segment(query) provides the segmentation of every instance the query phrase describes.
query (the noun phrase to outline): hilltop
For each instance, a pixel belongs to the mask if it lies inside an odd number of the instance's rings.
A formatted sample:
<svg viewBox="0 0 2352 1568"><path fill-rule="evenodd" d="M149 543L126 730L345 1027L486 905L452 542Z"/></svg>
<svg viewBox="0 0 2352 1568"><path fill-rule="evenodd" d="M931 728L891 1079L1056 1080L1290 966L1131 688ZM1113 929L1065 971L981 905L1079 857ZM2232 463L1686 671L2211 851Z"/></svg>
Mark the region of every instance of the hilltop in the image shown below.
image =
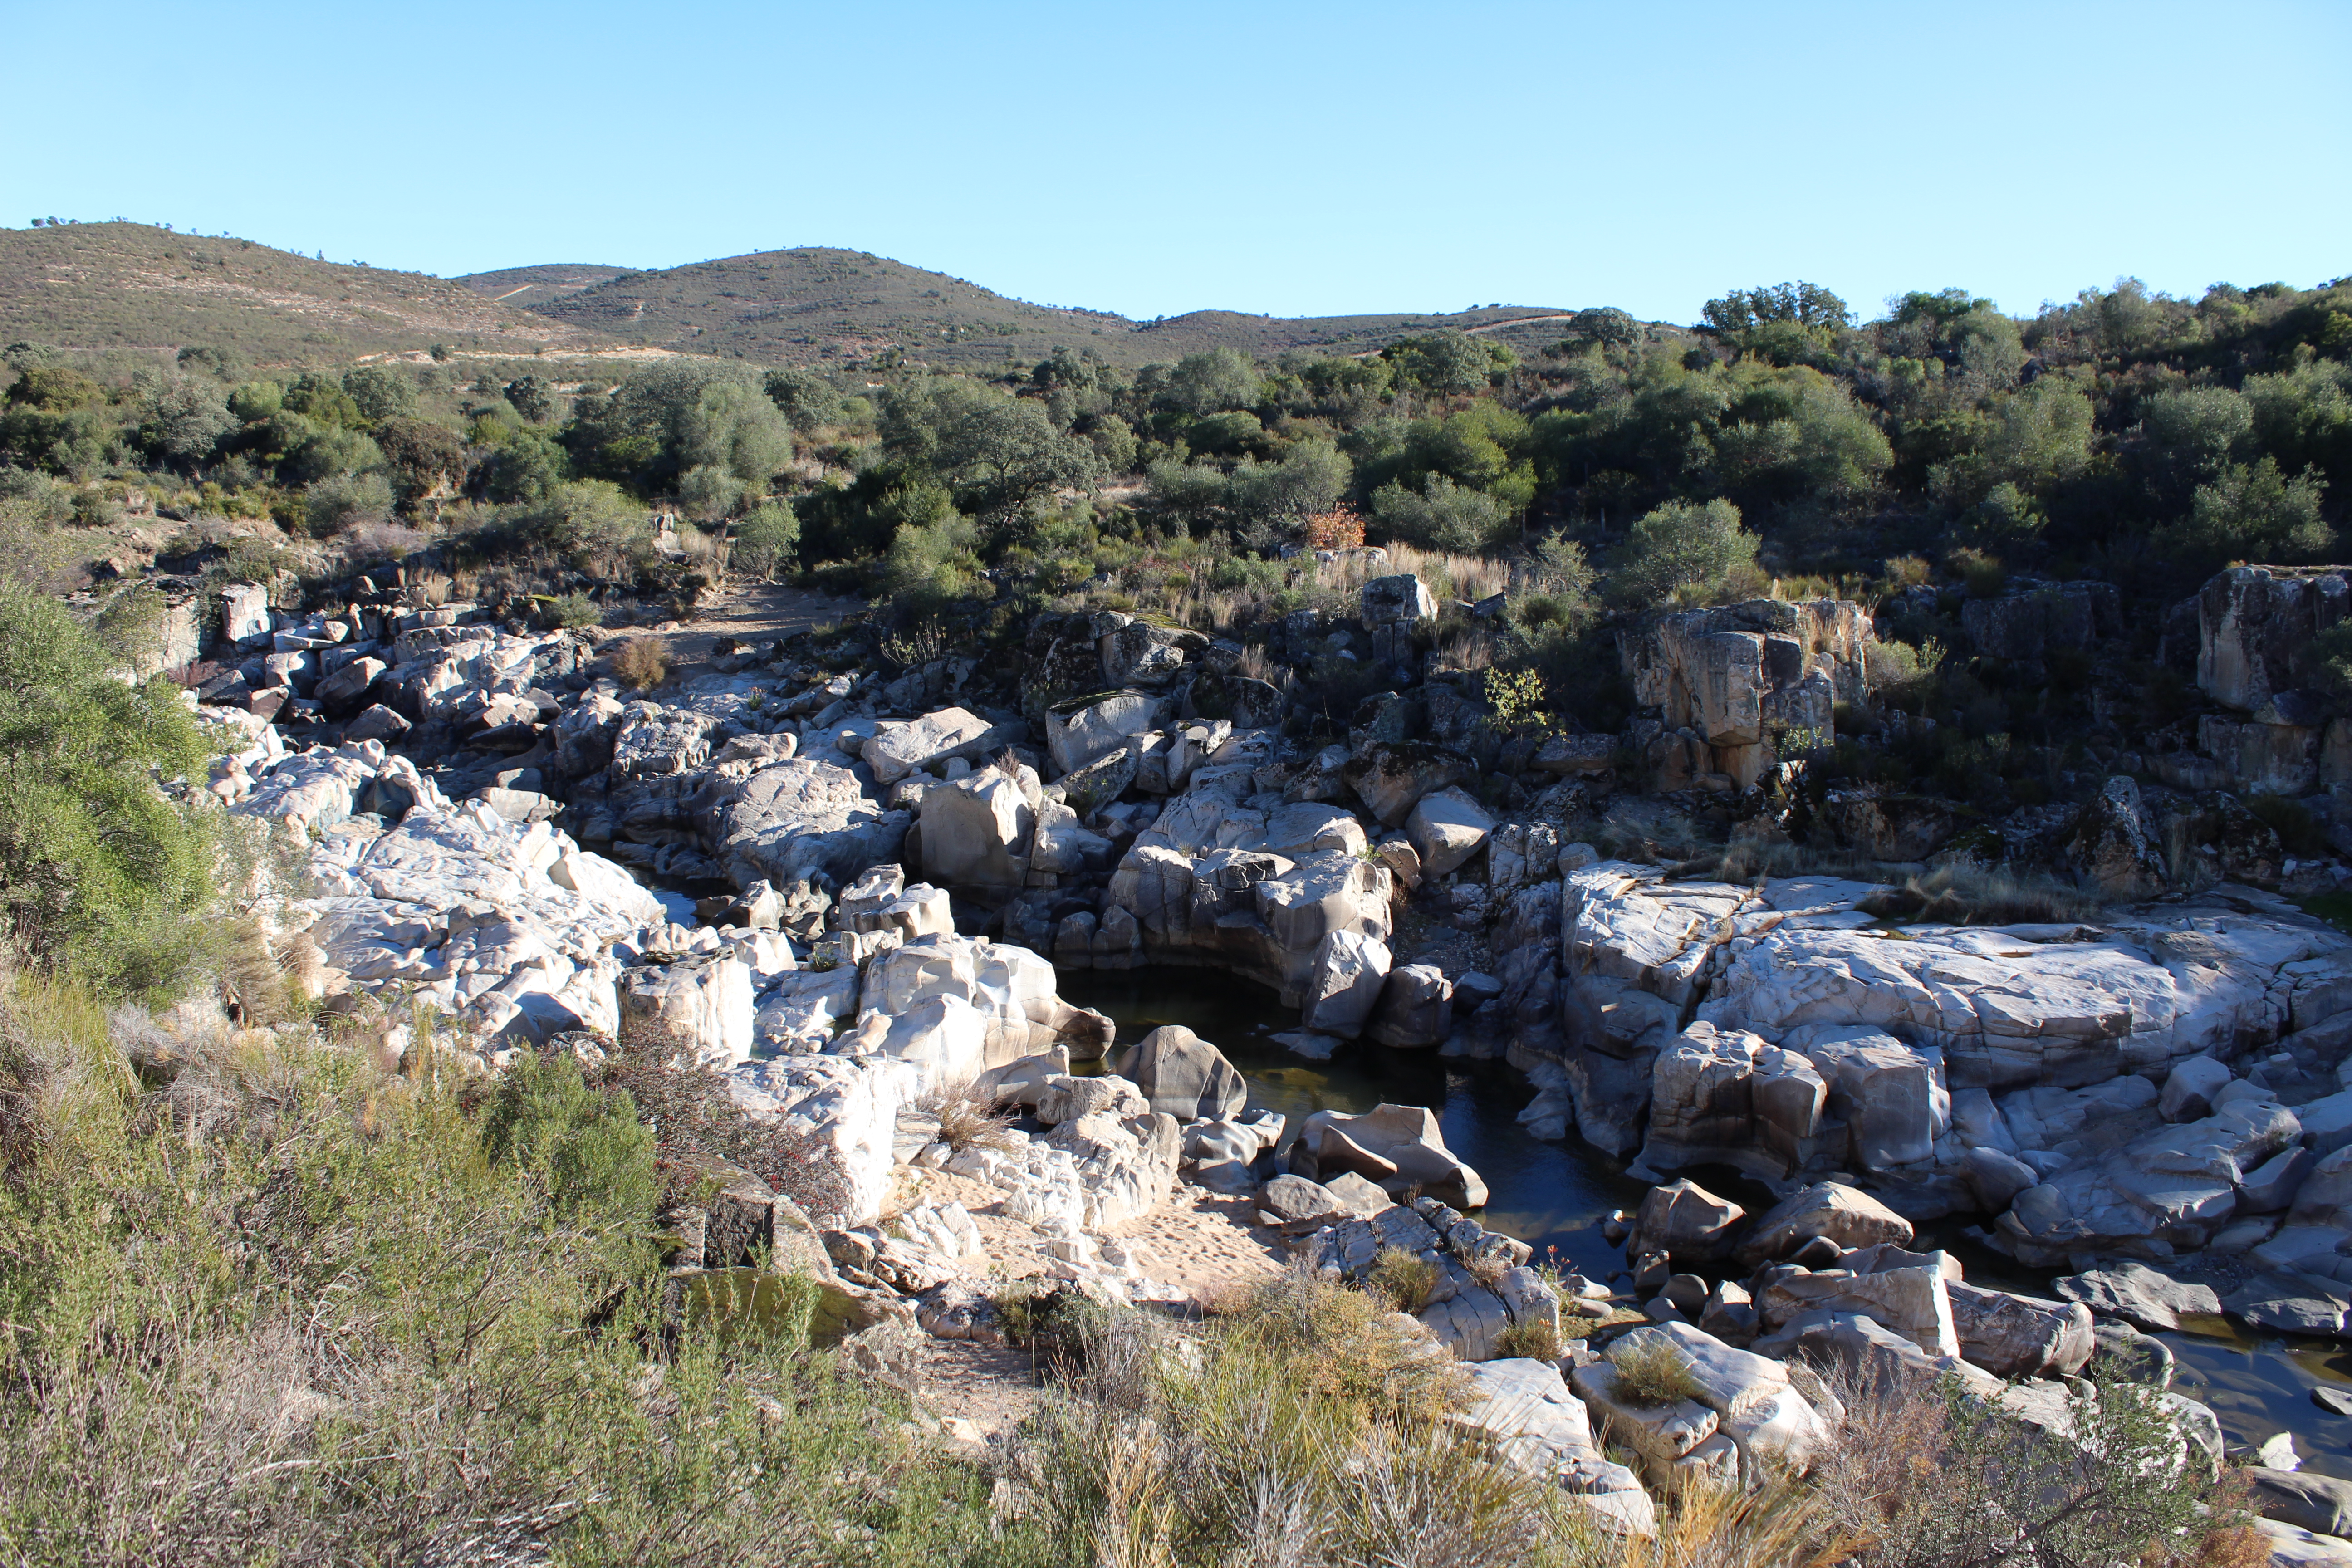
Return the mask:
<svg viewBox="0 0 2352 1568"><path fill-rule="evenodd" d="M490 300L459 282L418 273L321 261L246 240L184 234L133 223L100 223L0 231L0 341L32 341L80 349L175 348L199 342L234 347L257 363L319 361L447 345L453 351L508 353L601 348L609 341L583 328Z"/></svg>
<svg viewBox="0 0 2352 1568"><path fill-rule="evenodd" d="M1209 310L1145 323L1110 311L1042 306L1005 296L962 279L856 250L798 247L706 261L657 271L617 272L583 283L607 268L568 266L518 268L472 275L460 280L487 297L502 297L553 321L641 344L772 363L866 359L888 352L948 369L977 370L1045 358L1056 345L1091 351L1107 363L1131 367L1225 345L1267 358L1295 348L1367 353L1406 334L1448 326L1497 338L1522 351L1556 341L1565 311L1553 308L1503 306L1454 313L1404 313L1286 319Z"/></svg>

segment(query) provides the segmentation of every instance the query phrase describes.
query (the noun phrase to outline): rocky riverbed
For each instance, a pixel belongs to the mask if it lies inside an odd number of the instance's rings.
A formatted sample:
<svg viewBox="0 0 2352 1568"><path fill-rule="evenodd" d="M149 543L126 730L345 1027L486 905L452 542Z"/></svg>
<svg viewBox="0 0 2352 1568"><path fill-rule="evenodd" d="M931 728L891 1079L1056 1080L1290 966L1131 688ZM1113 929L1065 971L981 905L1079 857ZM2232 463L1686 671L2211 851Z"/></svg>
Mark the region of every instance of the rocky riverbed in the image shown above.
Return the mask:
<svg viewBox="0 0 2352 1568"><path fill-rule="evenodd" d="M370 584L299 615L232 593L214 675L192 694L223 737L209 788L236 814L267 824L289 868L274 925L392 1060L417 1047L425 1012L484 1071L518 1051L654 1026L729 1077L747 1110L804 1128L838 1181L835 1213L738 1185L730 1199L828 1280L846 1322L908 1317L946 1340L992 1338L992 1268L1176 1310L1286 1258L1360 1279L1393 1247L1436 1266L1420 1328L1481 1372L1479 1421L1619 1528L1643 1528L1651 1496L1763 1456L1798 1463L1834 1402L1811 1368L1936 1367L2052 1429L2095 1350L2168 1370L2158 1331L2218 1323L2332 1344L2352 1310L2352 943L2281 893L2334 873L2285 864L2246 832L2205 846L2241 879L2168 884L2161 785L2119 771L2062 822L2014 824L2021 858L2044 853L2107 902L2091 918L1964 925L1902 918L1880 881L1624 858L1583 837L1613 804L1681 812L1767 850L1813 820L1892 862L1936 850L1935 812L1892 796L1813 799L1783 746L1869 700L1870 617L1851 604L1769 602L1664 617L1622 654L1646 715L1628 736L1501 736L1473 693L1424 675L1420 652L1435 605L1416 579L1370 581L1351 626L1285 623L1284 639L1345 648L1397 678L1339 736L1299 741L1277 688L1242 672L1239 647L1119 614L1038 616L1016 665L958 658L877 670L869 643L743 647L650 695L620 689L594 637L535 631ZM2281 698L2320 590L2233 572L2200 600L2200 672L2257 709L2189 760L2138 771L2218 789L2254 771L2332 767L2336 731ZM1542 1208L1455 1131L1449 1067L1517 1094L1511 1138L1582 1153L1621 1199L1601 1254L1588 1227L1557 1268L1496 1217ZM1135 1037L1087 998L1171 970L1276 1019L1244 1049L1173 1020ZM1617 1397L1602 1344L1644 1334L1687 1364L1704 1396L1664 1413ZM1307 1074L1420 1060L1444 1090L1319 1106L1285 1094L1275 1049ZM1135 1238L1177 1210L1247 1237L1213 1276L1184 1273L1184 1235ZM955 1147L937 1111L945 1094L971 1094L1018 1114L1010 1139ZM688 1272L736 1268L743 1221L711 1213ZM1496 1355L1539 1321L1570 1341L1558 1364ZM2182 1398L2186 1453L2220 1457L2222 1427ZM1640 1459L1631 1470L1601 1458L1600 1432Z"/></svg>

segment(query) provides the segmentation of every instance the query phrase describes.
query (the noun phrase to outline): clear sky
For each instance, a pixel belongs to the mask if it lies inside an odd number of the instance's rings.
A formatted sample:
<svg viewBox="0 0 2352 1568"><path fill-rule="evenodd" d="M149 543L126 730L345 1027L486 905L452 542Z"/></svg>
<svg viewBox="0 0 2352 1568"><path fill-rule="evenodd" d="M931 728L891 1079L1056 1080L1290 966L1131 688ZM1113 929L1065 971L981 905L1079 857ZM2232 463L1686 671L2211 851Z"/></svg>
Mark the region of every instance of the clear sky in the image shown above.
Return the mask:
<svg viewBox="0 0 2352 1568"><path fill-rule="evenodd" d="M1151 316L1213 307L1282 315L1601 303L1683 322L1726 288L1804 278L1833 288L1868 316L1892 291L1962 285L2019 313L2126 274L2191 295L2214 281L2315 283L2352 271L2352 0L2020 4L1346 3L639 4L211 5L0 0L9 83L0 152L0 223L118 216L444 275L552 260L655 267L803 243L870 250L1033 300Z"/></svg>

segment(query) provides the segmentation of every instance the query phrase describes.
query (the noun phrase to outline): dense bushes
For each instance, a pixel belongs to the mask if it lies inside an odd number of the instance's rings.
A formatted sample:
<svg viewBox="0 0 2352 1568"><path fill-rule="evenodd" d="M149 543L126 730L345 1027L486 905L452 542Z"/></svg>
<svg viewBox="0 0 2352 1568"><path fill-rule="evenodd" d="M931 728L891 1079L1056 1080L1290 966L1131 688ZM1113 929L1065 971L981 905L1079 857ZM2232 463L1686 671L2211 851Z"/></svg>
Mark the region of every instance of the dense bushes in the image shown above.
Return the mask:
<svg viewBox="0 0 2352 1568"><path fill-rule="evenodd" d="M62 604L28 585L0 576L0 914L15 951L39 966L77 972L107 990L149 991L173 985L200 957L206 933L194 915L215 895L221 845L215 826L189 795L165 787L197 773L207 752L175 687L159 678L133 687L115 678L124 656L77 624Z"/></svg>

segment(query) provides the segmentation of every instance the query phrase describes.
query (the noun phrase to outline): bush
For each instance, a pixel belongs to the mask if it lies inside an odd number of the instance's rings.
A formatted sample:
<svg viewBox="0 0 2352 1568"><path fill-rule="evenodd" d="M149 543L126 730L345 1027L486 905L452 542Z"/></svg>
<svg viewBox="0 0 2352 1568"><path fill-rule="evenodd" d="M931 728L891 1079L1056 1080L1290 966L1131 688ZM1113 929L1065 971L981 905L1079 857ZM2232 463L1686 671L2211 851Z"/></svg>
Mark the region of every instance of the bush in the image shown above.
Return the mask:
<svg viewBox="0 0 2352 1568"><path fill-rule="evenodd" d="M2280 795L2264 793L2252 795L2246 803L2250 811L2277 834L2284 850L2301 857L2318 857L2329 853L2331 846L2325 830L2310 810L2296 800Z"/></svg>
<svg viewBox="0 0 2352 1568"><path fill-rule="evenodd" d="M1303 542L1309 550L1338 550L1361 547L1365 542L1365 525L1361 515L1351 507L1343 504L1330 510L1309 514L1303 519Z"/></svg>
<svg viewBox="0 0 2352 1568"><path fill-rule="evenodd" d="M313 539L329 539L358 526L383 522L391 516L396 501L389 480L383 474L339 475L314 481L303 493L304 530Z"/></svg>
<svg viewBox="0 0 2352 1568"><path fill-rule="evenodd" d="M1611 1350L1608 1359L1616 1373L1615 1393L1634 1405L1654 1407L1695 1398L1700 1390L1681 1353L1664 1338L1629 1335Z"/></svg>
<svg viewBox="0 0 2352 1568"><path fill-rule="evenodd" d="M614 677L631 689L645 690L658 687L667 679L668 669L664 644L657 637L639 636L625 639L610 658Z"/></svg>
<svg viewBox="0 0 2352 1568"><path fill-rule="evenodd" d="M10 1326L0 1417L0 1555L30 1568L88 1564L302 1563L1016 1563L1036 1561L1032 1526L992 1524L985 1477L904 1439L905 1401L852 1378L785 1331L751 1332L708 1310L719 1297L793 1296L787 1279L746 1271L706 1277L701 1300L668 1315L636 1159L580 1162L570 1209L515 1140L493 1161L449 1073L382 1077L356 1056L309 1042L240 1051L103 1008L87 994L16 986L0 995L0 1314ZM567 1089L564 1113L523 1119L541 1151L591 1125L623 1131ZM168 1089L141 1092L131 1064L163 1050L178 1068ZM583 1226L581 1214L631 1215L630 1226Z"/></svg>
<svg viewBox="0 0 2352 1568"><path fill-rule="evenodd" d="M654 1139L637 1121L625 1090L602 1092L590 1087L572 1056L526 1054L509 1064L482 1117L480 1135L484 1152L493 1164L510 1163L540 1189L552 1213L571 1220L600 1219L615 1226L643 1226L652 1213L658 1185L654 1168Z"/></svg>
<svg viewBox="0 0 2352 1568"><path fill-rule="evenodd" d="M1429 550L1475 552L1499 544L1513 523L1508 512L1493 495L1460 484L1443 473L1425 474L1419 493L1394 479L1373 493L1372 509L1383 539L1402 541Z"/></svg>
<svg viewBox="0 0 2352 1568"><path fill-rule="evenodd" d="M800 522L788 503L780 500L762 503L734 525L730 565L739 573L770 582L793 565L800 536Z"/></svg>
<svg viewBox="0 0 2352 1568"><path fill-rule="evenodd" d="M1948 558L1948 565L1961 576L1969 598L1997 598L2006 586L2006 571L2000 558L1974 549L1962 549L1952 552Z"/></svg>
<svg viewBox="0 0 2352 1568"><path fill-rule="evenodd" d="M603 609L588 594L574 592L544 600L540 606L541 615L551 626L566 629L601 625Z"/></svg>
<svg viewBox="0 0 2352 1568"><path fill-rule="evenodd" d="M21 584L0 581L0 917L19 956L41 967L76 971L103 989L143 993L176 984L198 959L207 936L196 917L213 895L217 845L213 828L188 800L169 795L157 782L194 776L205 758L205 743L173 685L160 677L132 687L112 677L121 658L54 599Z"/></svg>
<svg viewBox="0 0 2352 1568"><path fill-rule="evenodd" d="M1674 501L1651 511L1633 525L1610 585L1612 598L1632 608L1656 607L1679 601L1708 599L1727 584L1743 567L1752 573L1759 541L1741 529L1741 513L1731 502L1719 499L1702 503Z"/></svg>
<svg viewBox="0 0 2352 1568"><path fill-rule="evenodd" d="M1561 1339L1556 1325L1549 1319L1531 1319L1512 1323L1495 1338L1492 1348L1496 1358L1522 1357L1548 1363L1558 1362L1562 1352Z"/></svg>
<svg viewBox="0 0 2352 1568"><path fill-rule="evenodd" d="M1366 1281L1366 1289L1395 1310L1416 1314L1426 1308L1443 1274L1437 1262L1392 1246L1381 1251Z"/></svg>
<svg viewBox="0 0 2352 1568"><path fill-rule="evenodd" d="M2022 877L2007 871L1946 866L1867 897L1857 907L1881 918L1936 924L1999 925L2016 923L2063 924L2097 918L2097 902L2045 877Z"/></svg>

